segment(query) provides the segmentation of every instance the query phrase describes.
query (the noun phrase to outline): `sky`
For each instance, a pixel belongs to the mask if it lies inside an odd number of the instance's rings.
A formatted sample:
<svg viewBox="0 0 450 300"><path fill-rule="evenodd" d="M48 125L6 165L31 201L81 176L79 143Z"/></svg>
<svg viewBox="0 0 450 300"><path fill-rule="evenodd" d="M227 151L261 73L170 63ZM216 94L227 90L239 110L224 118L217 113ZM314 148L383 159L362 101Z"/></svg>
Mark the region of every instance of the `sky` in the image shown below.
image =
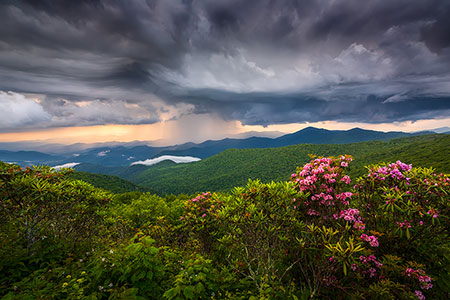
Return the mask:
<svg viewBox="0 0 450 300"><path fill-rule="evenodd" d="M1 0L0 5L0 141L41 140L64 143L145 140L173 143L223 138L255 131L273 135L313 126L330 129L346 129L357 127L378 130L418 131L450 125L450 1L446 0L205 0L58 0Z"/></svg>

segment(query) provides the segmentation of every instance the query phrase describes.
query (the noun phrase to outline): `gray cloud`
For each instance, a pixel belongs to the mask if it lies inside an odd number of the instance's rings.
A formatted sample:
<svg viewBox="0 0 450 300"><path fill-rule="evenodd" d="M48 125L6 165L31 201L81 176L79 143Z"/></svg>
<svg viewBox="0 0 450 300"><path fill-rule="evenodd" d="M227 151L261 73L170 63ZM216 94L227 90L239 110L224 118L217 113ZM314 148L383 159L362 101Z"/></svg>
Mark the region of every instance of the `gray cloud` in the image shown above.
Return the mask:
<svg viewBox="0 0 450 300"><path fill-rule="evenodd" d="M122 1L118 0L48 1L1 1L0 6L0 90L36 94L42 102L36 104L42 111L29 110L32 117L19 117L13 122L2 124L3 128L17 128L104 124L109 123L131 124L154 123L164 117L175 118L192 113L217 113L226 120L239 120L246 124L263 124L333 120L377 123L449 116L450 106L450 2L444 0L346 1L310 0L209 0L205 1L145 0Z"/></svg>
<svg viewBox="0 0 450 300"><path fill-rule="evenodd" d="M15 128L19 126L26 126L41 122L45 122L50 120L50 115L46 112L44 110L40 104L33 100L27 98L20 94L10 92L6 93L0 91L0 129L8 129Z"/></svg>

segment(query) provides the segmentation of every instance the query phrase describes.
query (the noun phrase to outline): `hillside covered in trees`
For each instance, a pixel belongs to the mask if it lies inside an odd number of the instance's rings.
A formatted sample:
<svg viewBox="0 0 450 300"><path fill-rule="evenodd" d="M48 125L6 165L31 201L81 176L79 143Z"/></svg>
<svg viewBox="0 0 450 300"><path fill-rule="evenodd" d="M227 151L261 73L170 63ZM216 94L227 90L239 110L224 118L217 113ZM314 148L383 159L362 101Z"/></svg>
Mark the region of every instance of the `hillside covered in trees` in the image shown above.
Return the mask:
<svg viewBox="0 0 450 300"><path fill-rule="evenodd" d="M0 299L411 299L445 299L449 297L450 267L450 180L449 175L397 161L371 166L358 179L348 173L357 163L348 154L330 158L317 157L286 176L287 180L269 183L253 180L228 192L203 192L192 197L184 195L162 197L149 193L137 192L114 194L75 179L66 171L57 172L48 167L22 168L16 165L0 163Z"/></svg>
<svg viewBox="0 0 450 300"><path fill-rule="evenodd" d="M359 176L365 173L365 166L371 164L397 160L407 161L417 166L427 167L432 166L441 172L450 172L450 134L436 134L403 138L386 141L375 141L347 144L325 144L321 145L309 144L304 144L268 149L230 149L198 162L186 164L176 164L169 161L165 161L150 167L139 165L128 167L106 167L82 164L76 167L77 170L96 173L101 173L120 177L142 187L148 188L162 195L184 193L191 194L206 190L215 191L230 191L233 187L246 184L249 178L258 179L266 183L273 181L287 180L298 165L307 163L310 159L309 155L327 156L345 153L354 156L354 162L348 172L352 177Z"/></svg>
<svg viewBox="0 0 450 300"><path fill-rule="evenodd" d="M122 193L135 191L142 192L151 192L151 190L137 185L129 181L123 179L116 176L91 173L78 171L76 172L71 172L68 176L71 178L81 180L90 184L95 187L101 188L108 191L115 193Z"/></svg>

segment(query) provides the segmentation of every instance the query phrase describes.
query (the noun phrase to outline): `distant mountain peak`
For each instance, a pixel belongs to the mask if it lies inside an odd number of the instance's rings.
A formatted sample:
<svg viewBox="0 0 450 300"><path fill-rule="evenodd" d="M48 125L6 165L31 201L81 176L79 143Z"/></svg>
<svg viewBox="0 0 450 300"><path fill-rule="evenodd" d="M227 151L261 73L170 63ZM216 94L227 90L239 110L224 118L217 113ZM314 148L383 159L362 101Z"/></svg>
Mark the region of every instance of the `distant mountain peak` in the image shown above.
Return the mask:
<svg viewBox="0 0 450 300"><path fill-rule="evenodd" d="M307 126L309 127L306 127L296 132L307 131L328 131L327 129L319 128L311 126Z"/></svg>
<svg viewBox="0 0 450 300"><path fill-rule="evenodd" d="M385 141L396 138L427 134L432 132L409 133L401 132L384 132L364 129L356 127L349 130L331 130L309 126L295 132L274 138L253 136L244 139L228 138L220 140L210 140L199 143L190 143L160 147L154 147L138 143L132 145L125 143L113 145L98 144L98 147L81 150L76 147L64 146L71 150L57 155L51 155L37 152L33 153L27 152L12 152L0 151L0 160L16 162L23 165L36 164L62 165L66 163L88 163L96 165L111 166L115 167L128 165L132 162L149 160L164 155L197 157L201 159L207 158L228 149L269 148L275 148L299 144L343 144L370 141Z"/></svg>

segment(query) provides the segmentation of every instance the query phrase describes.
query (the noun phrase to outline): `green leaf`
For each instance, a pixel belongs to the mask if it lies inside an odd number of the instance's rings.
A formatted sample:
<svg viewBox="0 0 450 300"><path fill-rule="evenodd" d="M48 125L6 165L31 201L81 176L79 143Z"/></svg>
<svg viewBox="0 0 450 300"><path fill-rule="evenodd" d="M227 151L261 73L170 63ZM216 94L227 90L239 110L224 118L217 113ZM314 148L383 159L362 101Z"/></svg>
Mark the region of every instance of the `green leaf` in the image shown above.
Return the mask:
<svg viewBox="0 0 450 300"><path fill-rule="evenodd" d="M195 289L196 293L200 294L205 290L204 286L200 281L197 285L196 283Z"/></svg>
<svg viewBox="0 0 450 300"><path fill-rule="evenodd" d="M148 271L146 275L146 276L148 280L152 280L153 276L153 272L152 271Z"/></svg>
<svg viewBox="0 0 450 300"><path fill-rule="evenodd" d="M194 287L192 286L187 286L185 287L183 292L187 300L188 299L193 299L194 297Z"/></svg>

